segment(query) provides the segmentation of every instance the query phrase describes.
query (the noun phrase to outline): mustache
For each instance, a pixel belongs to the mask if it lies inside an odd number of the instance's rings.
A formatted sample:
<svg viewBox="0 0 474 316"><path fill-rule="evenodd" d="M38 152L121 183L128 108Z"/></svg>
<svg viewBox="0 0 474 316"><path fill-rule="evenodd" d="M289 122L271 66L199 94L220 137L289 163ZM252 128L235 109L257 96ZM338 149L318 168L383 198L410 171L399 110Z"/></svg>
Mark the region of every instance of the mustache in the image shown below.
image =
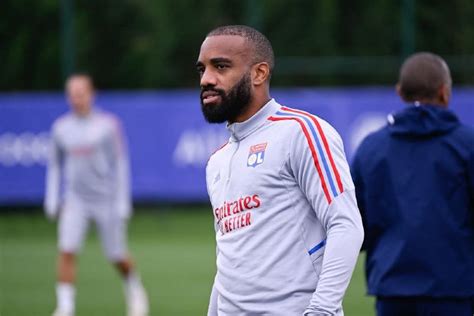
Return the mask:
<svg viewBox="0 0 474 316"><path fill-rule="evenodd" d="M209 91L215 92L221 96L225 96L226 95L225 91L221 89L217 89L211 86L205 86L207 87L202 87L201 90L200 94L201 100L203 97L203 93Z"/></svg>

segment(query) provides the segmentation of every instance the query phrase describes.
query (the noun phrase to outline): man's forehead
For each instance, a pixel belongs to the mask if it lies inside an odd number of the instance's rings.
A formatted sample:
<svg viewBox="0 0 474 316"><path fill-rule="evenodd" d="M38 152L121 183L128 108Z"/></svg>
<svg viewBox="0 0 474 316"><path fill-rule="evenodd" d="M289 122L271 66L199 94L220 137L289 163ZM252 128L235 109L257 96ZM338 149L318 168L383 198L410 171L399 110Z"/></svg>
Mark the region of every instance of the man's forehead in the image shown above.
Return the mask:
<svg viewBox="0 0 474 316"><path fill-rule="evenodd" d="M199 59L204 59L216 57L230 57L249 53L249 44L245 38L241 36L235 35L217 35L213 36L209 36L202 42Z"/></svg>
<svg viewBox="0 0 474 316"><path fill-rule="evenodd" d="M77 86L78 86L85 87L83 86L91 87L92 85L90 79L84 76L76 76L69 78L66 83L66 87Z"/></svg>

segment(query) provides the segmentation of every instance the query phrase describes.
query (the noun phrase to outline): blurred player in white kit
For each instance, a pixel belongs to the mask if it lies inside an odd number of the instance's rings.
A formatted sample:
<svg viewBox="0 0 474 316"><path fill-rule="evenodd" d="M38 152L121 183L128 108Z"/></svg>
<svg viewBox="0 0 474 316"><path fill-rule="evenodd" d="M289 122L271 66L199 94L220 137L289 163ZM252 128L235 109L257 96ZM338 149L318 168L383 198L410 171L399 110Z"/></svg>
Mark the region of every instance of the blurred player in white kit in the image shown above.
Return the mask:
<svg viewBox="0 0 474 316"><path fill-rule="evenodd" d="M94 108L94 89L92 78L85 74L74 74L67 79L65 90L72 111L57 119L53 125L51 133L51 152L47 170L46 195L44 204L46 215L51 219L58 219L59 256L58 257L56 294L57 298L57 307L52 316L73 316L75 311L75 293L76 255L80 250L91 221L95 223L101 240L104 252L110 262L116 266L124 281L125 294L129 316L144 316L148 314L148 299L139 276L127 251L126 238L127 221L132 211L129 188L128 157L118 119L112 115Z"/></svg>

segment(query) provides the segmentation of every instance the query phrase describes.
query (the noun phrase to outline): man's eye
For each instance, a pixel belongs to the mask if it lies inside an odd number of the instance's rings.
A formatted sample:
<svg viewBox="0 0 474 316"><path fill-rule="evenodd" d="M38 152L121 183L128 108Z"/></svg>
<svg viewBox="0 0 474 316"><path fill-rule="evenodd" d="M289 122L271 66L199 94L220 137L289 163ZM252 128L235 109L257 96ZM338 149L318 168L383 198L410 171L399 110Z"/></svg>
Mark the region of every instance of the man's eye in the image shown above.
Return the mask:
<svg viewBox="0 0 474 316"><path fill-rule="evenodd" d="M225 65L220 64L215 67L220 70L221 70L229 67L226 65Z"/></svg>
<svg viewBox="0 0 474 316"><path fill-rule="evenodd" d="M197 69L197 73L200 75L202 75L204 71L204 68L202 67L198 67Z"/></svg>

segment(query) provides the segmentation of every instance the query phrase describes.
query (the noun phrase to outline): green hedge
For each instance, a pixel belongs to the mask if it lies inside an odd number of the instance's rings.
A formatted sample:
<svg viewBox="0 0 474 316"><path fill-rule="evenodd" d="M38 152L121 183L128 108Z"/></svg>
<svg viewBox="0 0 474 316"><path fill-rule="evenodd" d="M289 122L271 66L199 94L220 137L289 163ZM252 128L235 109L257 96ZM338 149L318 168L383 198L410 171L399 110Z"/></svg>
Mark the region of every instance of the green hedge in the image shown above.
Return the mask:
<svg viewBox="0 0 474 316"><path fill-rule="evenodd" d="M414 49L433 51L454 61L452 67L456 83L474 84L474 60L474 0L454 0L449 2L438 0L360 0L356 1L342 0L227 0L119 0L75 0L75 17L76 69L88 71L95 77L99 87L106 89L149 89L197 86L197 78L194 65L201 42L207 31L221 24L249 24L257 27L269 37L281 62L281 70L276 66L274 85L294 85L385 84L394 82L398 66L403 55L402 18L403 3L414 2ZM3 0L0 9L2 16L0 20L0 60L2 64L0 75L0 90L58 89L62 88L60 0ZM307 57L310 71L303 71L288 57ZM350 56L354 62L340 62L339 56ZM319 64L326 67L321 73ZM388 55L391 62L385 63Z"/></svg>

